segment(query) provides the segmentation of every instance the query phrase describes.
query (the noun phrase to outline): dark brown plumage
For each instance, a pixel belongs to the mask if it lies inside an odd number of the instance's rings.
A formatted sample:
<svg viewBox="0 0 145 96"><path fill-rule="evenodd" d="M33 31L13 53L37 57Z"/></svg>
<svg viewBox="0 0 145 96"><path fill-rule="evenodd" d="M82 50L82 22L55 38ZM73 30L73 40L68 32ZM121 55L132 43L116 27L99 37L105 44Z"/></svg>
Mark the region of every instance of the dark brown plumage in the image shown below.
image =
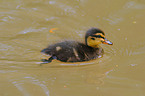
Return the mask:
<svg viewBox="0 0 145 96"><path fill-rule="evenodd" d="M99 29L95 28L93 28L89 29L86 33L85 38L85 43L86 44L75 41L66 41L54 44L55 45L51 45L41 51L41 52L46 54L51 56L50 57L47 61L47 59L42 59L43 63L49 63L54 59L61 60L59 61L66 62L77 62L88 61L92 59L96 59L97 58L103 54L103 50L100 46L99 48L99 44L103 43L106 44L112 45L112 43L106 39L105 40L105 36L104 32Z"/></svg>

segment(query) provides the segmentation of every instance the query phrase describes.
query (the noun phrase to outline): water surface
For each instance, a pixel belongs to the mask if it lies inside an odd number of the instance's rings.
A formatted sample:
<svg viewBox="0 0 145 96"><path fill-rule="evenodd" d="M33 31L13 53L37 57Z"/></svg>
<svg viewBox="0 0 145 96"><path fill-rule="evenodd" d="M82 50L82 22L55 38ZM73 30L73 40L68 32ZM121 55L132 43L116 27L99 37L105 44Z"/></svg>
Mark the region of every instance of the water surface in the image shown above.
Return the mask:
<svg viewBox="0 0 145 96"><path fill-rule="evenodd" d="M0 0L0 69L0 96L145 96L145 82L145 66L144 62L145 54L145 21L145 1L143 0L60 0ZM102 45L105 51L105 53L103 57L96 60L78 63L66 63L60 62L56 60L49 64L39 66L40 60L46 57L41 54L40 51L47 46L54 43L65 40L76 40L84 43L84 35L87 30L92 27L97 27L101 29L106 33L106 37L115 44L112 46ZM48 31L52 28L59 28L52 33Z"/></svg>

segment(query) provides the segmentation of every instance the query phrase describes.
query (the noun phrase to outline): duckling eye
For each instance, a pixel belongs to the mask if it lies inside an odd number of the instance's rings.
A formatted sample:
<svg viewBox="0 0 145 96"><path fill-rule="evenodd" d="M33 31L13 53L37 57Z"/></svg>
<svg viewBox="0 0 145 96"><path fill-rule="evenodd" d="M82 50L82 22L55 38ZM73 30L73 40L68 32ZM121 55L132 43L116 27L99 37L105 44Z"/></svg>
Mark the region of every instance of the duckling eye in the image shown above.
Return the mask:
<svg viewBox="0 0 145 96"><path fill-rule="evenodd" d="M93 40L95 40L95 38L90 38Z"/></svg>

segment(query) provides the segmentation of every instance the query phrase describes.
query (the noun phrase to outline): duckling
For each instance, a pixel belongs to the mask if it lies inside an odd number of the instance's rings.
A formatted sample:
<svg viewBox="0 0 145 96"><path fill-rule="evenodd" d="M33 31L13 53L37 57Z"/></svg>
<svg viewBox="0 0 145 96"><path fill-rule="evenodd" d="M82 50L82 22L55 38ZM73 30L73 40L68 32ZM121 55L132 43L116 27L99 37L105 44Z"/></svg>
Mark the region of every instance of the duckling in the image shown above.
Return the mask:
<svg viewBox="0 0 145 96"><path fill-rule="evenodd" d="M50 58L46 59L42 59L43 63L42 64L50 63L53 59L56 59L63 62L80 62L87 61L98 58L98 57L103 55L104 51L103 50L99 45L100 44L105 44L112 45L114 44L105 38L105 33L101 30L97 28L92 28L90 29L86 32L85 39L85 43L81 43L76 41L65 41L51 45L41 51L41 53L43 53L50 56Z"/></svg>

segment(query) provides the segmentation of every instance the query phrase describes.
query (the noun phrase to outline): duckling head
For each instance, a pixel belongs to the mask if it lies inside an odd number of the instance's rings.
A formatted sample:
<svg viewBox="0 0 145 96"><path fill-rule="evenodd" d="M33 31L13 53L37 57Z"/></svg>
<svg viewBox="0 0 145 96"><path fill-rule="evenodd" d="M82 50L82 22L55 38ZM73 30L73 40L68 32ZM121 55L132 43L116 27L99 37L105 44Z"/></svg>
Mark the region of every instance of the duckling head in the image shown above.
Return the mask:
<svg viewBox="0 0 145 96"><path fill-rule="evenodd" d="M97 28L92 28L90 29L86 32L85 39L86 44L91 47L96 48L97 48L99 44L105 44L112 45L114 44L105 38L105 33L101 30Z"/></svg>

